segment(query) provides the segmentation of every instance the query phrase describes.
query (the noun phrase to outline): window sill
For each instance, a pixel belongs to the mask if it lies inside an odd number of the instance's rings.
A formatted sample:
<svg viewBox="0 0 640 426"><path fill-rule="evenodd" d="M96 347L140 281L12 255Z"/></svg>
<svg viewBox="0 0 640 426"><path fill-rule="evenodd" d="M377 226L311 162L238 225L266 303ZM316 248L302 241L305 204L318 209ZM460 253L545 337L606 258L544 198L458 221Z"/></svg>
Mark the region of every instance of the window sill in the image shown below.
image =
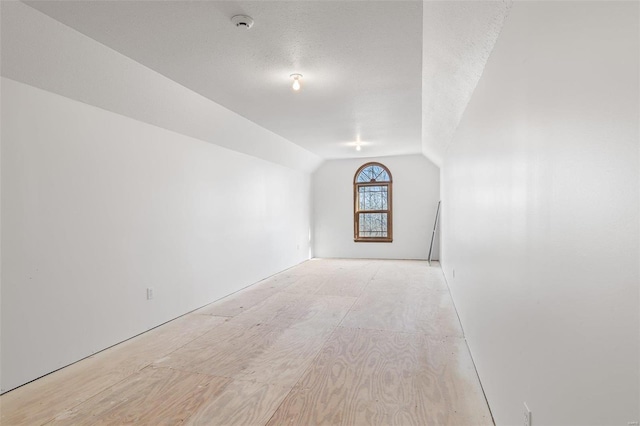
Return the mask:
<svg viewBox="0 0 640 426"><path fill-rule="evenodd" d="M354 238L354 242L377 242L390 243L394 240L391 238Z"/></svg>

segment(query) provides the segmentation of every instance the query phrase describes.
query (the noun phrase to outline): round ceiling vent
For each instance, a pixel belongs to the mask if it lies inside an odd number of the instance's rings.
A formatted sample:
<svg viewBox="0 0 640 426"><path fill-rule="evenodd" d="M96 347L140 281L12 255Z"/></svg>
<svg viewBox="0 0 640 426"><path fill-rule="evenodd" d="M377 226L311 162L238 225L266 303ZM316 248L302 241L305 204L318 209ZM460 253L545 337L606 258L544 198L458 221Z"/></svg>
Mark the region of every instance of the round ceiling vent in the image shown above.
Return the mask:
<svg viewBox="0 0 640 426"><path fill-rule="evenodd" d="M231 18L232 23L237 27L240 28L248 29L252 27L254 22L254 21L251 17L244 15L236 15Z"/></svg>

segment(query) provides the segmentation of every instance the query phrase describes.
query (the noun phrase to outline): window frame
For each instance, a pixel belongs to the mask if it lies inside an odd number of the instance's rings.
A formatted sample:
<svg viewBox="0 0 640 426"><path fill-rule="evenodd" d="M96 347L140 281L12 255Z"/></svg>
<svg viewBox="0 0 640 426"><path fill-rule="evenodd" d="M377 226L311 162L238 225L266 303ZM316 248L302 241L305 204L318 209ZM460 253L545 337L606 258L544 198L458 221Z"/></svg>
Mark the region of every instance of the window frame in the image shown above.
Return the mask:
<svg viewBox="0 0 640 426"><path fill-rule="evenodd" d="M354 208L354 242L380 242L391 243L393 240L393 223L392 192L393 180L392 175L388 167L378 162L368 162L359 167L354 175L353 184ZM387 213L387 237L364 237L359 235L359 218L361 213ZM369 187L372 186L387 186L387 210L359 210L359 187ZM377 166L383 168L389 176L389 180L382 182L357 182L358 177L363 170L371 166Z"/></svg>

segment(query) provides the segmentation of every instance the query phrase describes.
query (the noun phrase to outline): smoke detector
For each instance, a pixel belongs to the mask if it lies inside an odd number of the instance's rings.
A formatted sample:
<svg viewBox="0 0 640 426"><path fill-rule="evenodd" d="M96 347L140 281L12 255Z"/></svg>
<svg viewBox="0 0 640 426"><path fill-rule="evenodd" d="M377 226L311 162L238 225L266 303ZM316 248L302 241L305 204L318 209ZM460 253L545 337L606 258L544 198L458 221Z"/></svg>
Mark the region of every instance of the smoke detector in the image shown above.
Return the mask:
<svg viewBox="0 0 640 426"><path fill-rule="evenodd" d="M231 18L232 23L237 27L239 28L250 29L253 25L254 21L251 17L244 15L236 15Z"/></svg>

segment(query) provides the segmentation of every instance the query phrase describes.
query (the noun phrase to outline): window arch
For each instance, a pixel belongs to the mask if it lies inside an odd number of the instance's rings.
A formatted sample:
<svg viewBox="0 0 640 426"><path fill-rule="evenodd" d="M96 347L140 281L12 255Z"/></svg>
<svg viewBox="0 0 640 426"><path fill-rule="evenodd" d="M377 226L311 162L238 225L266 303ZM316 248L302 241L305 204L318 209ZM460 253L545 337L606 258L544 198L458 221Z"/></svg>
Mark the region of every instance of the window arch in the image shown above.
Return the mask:
<svg viewBox="0 0 640 426"><path fill-rule="evenodd" d="M357 170L354 179L354 242L392 242L392 177L388 168L381 163L371 162L363 165Z"/></svg>

